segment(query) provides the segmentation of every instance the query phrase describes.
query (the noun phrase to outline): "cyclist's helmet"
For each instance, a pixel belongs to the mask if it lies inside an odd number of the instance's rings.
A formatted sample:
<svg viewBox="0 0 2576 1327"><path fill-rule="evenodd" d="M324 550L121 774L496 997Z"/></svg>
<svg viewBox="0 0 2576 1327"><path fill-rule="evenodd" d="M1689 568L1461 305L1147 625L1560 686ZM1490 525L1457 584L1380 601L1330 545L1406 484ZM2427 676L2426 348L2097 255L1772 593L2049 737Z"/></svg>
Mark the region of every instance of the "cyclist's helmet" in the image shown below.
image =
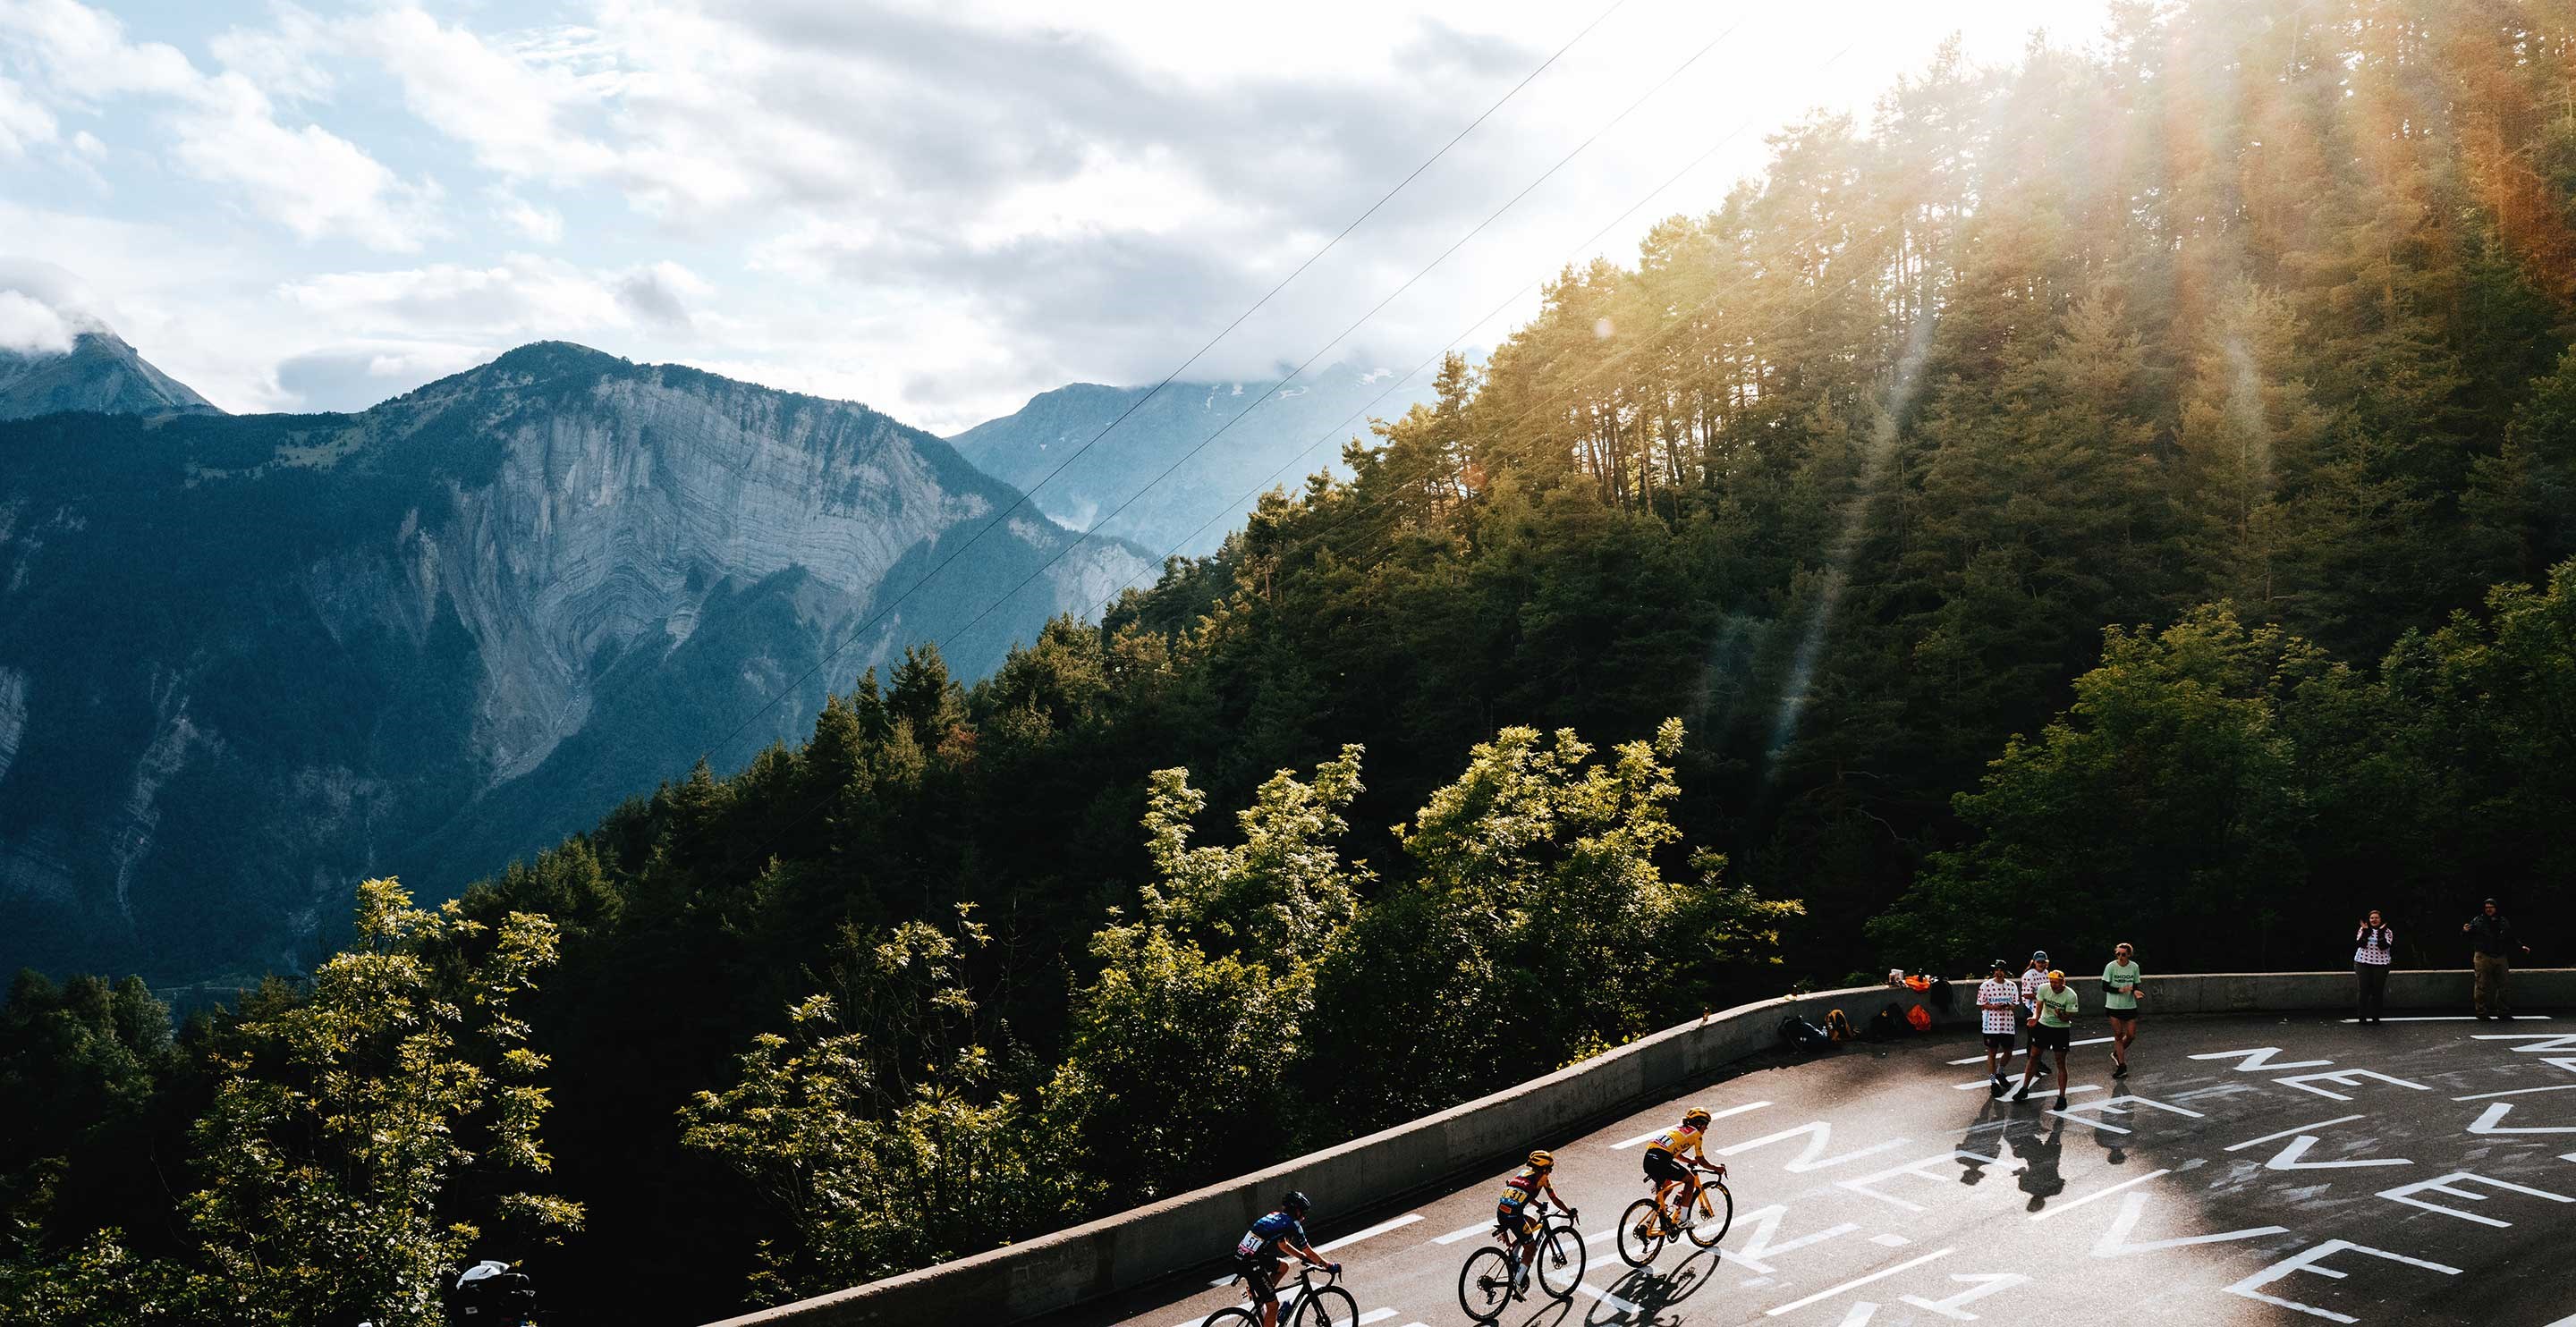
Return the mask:
<svg viewBox="0 0 2576 1327"><path fill-rule="evenodd" d="M1552 1153L1544 1149L1538 1149L1529 1153L1527 1160L1529 1166L1542 1170L1552 1168L1554 1161Z"/></svg>
<svg viewBox="0 0 2576 1327"><path fill-rule="evenodd" d="M1291 1190L1282 1200L1281 1207L1283 1211L1302 1216L1311 1210L1311 1202L1303 1192Z"/></svg>
<svg viewBox="0 0 2576 1327"><path fill-rule="evenodd" d="M1711 1114L1706 1108L1694 1106L1687 1111L1682 1119L1685 1126L1695 1127L1707 1124L1711 1119Z"/></svg>

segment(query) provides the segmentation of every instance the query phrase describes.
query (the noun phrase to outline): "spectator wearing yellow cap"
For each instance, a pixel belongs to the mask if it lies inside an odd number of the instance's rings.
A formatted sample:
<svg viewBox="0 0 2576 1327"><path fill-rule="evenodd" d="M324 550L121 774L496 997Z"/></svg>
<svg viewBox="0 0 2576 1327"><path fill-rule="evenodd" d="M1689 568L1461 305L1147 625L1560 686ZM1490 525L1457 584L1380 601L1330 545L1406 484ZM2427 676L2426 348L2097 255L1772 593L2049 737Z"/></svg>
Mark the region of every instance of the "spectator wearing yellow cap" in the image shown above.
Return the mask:
<svg viewBox="0 0 2576 1327"><path fill-rule="evenodd" d="M2074 1017L2080 1008L2078 992L2066 985L2064 971L2051 969L2046 975L2046 981L2035 993L2038 1017L2034 1033L2034 1052L2054 1051L2057 1094L2055 1109L2064 1110L2067 1105L2068 1068L2067 1063ZM2036 1053L2026 1066L2023 1082L2012 1099L2017 1102L2028 1098L2039 1064Z"/></svg>

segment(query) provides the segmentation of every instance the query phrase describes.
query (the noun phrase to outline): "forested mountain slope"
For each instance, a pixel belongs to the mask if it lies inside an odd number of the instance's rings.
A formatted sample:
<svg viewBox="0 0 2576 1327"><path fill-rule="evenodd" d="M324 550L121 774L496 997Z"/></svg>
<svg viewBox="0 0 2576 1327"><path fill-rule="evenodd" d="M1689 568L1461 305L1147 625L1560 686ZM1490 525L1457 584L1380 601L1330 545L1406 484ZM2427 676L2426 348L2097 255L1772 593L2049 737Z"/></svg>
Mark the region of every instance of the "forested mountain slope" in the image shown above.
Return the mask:
<svg viewBox="0 0 2576 1327"><path fill-rule="evenodd" d="M301 970L336 939L352 883L399 858L421 886L465 881L591 820L634 790L686 769L1020 496L976 471L936 439L866 410L552 343L531 346L358 415L162 418L60 413L0 427L0 964L146 971L158 979ZM1147 563L1129 547L1095 539L976 624L970 620L1069 546L1072 536L1025 510L873 626L843 657L853 667L901 642L950 636L960 662L984 670L1053 614L1095 605ZM823 700L819 672L714 757L730 769Z"/></svg>

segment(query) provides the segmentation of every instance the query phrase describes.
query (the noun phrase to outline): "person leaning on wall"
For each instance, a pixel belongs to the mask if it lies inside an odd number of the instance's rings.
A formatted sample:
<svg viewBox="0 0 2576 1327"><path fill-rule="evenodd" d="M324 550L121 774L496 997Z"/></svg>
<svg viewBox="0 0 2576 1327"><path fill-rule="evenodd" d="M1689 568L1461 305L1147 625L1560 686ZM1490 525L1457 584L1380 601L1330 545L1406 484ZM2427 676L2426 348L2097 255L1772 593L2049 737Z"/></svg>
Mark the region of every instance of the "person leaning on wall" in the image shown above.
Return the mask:
<svg viewBox="0 0 2576 1327"><path fill-rule="evenodd" d="M2480 913L2462 927L2472 938L2473 950L2475 1014L2480 1020L2511 1018L2507 986L2513 954L2529 954L2529 947L2519 943L2508 919L2501 914L2496 899L2485 899Z"/></svg>

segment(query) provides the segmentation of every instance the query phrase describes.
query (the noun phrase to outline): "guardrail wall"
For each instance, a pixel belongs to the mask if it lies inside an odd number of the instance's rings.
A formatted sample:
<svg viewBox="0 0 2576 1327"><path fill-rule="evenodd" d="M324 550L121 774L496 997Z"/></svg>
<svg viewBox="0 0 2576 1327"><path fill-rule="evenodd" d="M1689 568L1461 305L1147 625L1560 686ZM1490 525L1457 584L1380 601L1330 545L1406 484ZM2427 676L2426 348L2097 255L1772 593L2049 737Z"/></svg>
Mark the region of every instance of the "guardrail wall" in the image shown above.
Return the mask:
<svg viewBox="0 0 2576 1327"><path fill-rule="evenodd" d="M1910 1006L1919 996L1864 986L1742 1005L1648 1036L1571 1067L1421 1119L1192 1192L1000 1249L729 1320L714 1327L900 1327L937 1322L1009 1323L1064 1308L1204 1264L1291 1187L1328 1196L1335 1211L1357 1213L1483 1169L1584 1124L1715 1078L1724 1068L1777 1045L1777 1024L1789 1013L1820 1023L1837 1006L1861 1023L1892 998ZM2349 1009L2356 979L2345 972L2147 975L2146 1016ZM2388 1008L2466 1012L2472 991L2468 970L2395 971L2387 989ZM2522 1008L2576 1006L2576 968L2518 971L2511 990ZM1973 1018L1974 983L1954 987L1955 1010L1943 1021L1953 1029ZM2085 990L2085 1017L2099 1018L2098 978L2069 978Z"/></svg>

